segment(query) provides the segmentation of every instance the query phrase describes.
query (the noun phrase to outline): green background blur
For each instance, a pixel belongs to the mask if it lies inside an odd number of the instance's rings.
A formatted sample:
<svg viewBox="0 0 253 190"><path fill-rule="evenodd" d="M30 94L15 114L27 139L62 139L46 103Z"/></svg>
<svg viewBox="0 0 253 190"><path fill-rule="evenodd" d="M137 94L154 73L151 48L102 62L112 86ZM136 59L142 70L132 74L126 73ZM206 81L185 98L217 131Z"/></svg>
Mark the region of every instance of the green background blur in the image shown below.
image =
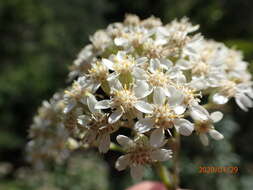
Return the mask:
<svg viewBox="0 0 253 190"><path fill-rule="evenodd" d="M15 190L43 189L48 190L54 189L79 190L120 190L134 183L129 178L129 172L116 172L112 166L118 155L117 153L108 153L105 157L106 162L101 161L94 153L76 153L66 165L56 166L44 172L35 172L28 169L29 165L25 162L24 153L24 147L27 141L27 132L33 116L42 100L50 98L57 89L64 88L67 84L66 80L69 66L75 58L80 49L87 43L90 35L97 30L106 27L110 22L122 21L126 13L134 13L143 18L153 15L161 18L165 24L173 19L188 16L194 24L200 24L200 31L206 37L221 41L244 52L245 58L250 63L249 68L253 72L253 0L130 0L17 0L0 0L0 163L0 189ZM238 109L231 100L231 106L227 115L216 128L225 135L225 140L218 142L212 142L210 147L203 147L196 137L183 138L181 157L181 186L194 189L219 190L234 190L238 189L249 190L253 189L253 109L246 113ZM239 166L239 173L235 175L227 174L198 174L198 166ZM145 179L156 179L149 169L145 175ZM73 162L83 167L72 167ZM76 171L71 173L69 167Z"/></svg>

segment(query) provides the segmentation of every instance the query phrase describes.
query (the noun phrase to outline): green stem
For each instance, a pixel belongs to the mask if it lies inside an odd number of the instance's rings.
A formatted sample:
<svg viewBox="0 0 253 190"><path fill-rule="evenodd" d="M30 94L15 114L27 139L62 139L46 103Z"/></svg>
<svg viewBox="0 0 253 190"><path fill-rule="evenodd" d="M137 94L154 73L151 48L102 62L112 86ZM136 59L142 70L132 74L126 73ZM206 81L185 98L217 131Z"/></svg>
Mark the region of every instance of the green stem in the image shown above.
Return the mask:
<svg viewBox="0 0 253 190"><path fill-rule="evenodd" d="M111 142L110 145L110 150L121 152L126 152L122 149L124 148L122 148L116 144Z"/></svg>
<svg viewBox="0 0 253 190"><path fill-rule="evenodd" d="M154 165L158 175L159 176L161 180L167 188L169 190L171 190L173 186L170 180L170 176L169 172L166 167L159 162L155 163Z"/></svg>
<svg viewBox="0 0 253 190"><path fill-rule="evenodd" d="M174 136L175 140L174 138L173 159L173 185L174 189L177 189L179 185L180 181L179 174L179 160L180 144L180 135L179 133L175 131Z"/></svg>

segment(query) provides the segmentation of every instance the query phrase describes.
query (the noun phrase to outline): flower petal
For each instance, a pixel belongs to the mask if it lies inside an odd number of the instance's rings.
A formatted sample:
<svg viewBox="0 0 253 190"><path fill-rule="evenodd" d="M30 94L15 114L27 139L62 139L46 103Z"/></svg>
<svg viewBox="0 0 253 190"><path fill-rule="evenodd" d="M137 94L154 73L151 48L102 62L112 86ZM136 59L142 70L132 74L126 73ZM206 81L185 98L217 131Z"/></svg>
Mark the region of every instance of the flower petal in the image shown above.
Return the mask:
<svg viewBox="0 0 253 190"><path fill-rule="evenodd" d="M225 96L218 93L217 93L213 95L212 99L214 103L219 104L224 104L228 102L229 98Z"/></svg>
<svg viewBox="0 0 253 190"><path fill-rule="evenodd" d="M109 116L108 121L110 124L117 122L121 117L123 114L123 110L120 108L119 108L116 110Z"/></svg>
<svg viewBox="0 0 253 190"><path fill-rule="evenodd" d="M144 174L144 166L142 165L136 164L138 165L131 165L130 168L130 172L133 179L137 180L141 180Z"/></svg>
<svg viewBox="0 0 253 190"><path fill-rule="evenodd" d="M150 62L149 70L154 73L154 72L160 68L160 63L159 59L151 59Z"/></svg>
<svg viewBox="0 0 253 190"><path fill-rule="evenodd" d="M223 116L222 112L218 111L214 112L213 111L210 115L211 118L214 123L219 122L223 117Z"/></svg>
<svg viewBox="0 0 253 190"><path fill-rule="evenodd" d="M224 136L216 130L215 129L211 129L210 131L209 129L209 133L212 138L216 140L220 140L224 138Z"/></svg>
<svg viewBox="0 0 253 190"><path fill-rule="evenodd" d="M163 145L164 141L164 129L160 128L155 129L151 134L150 139L150 145L154 147L161 147Z"/></svg>
<svg viewBox="0 0 253 190"><path fill-rule="evenodd" d="M106 66L108 69L113 70L114 70L114 66L113 68L114 63L111 61L107 59L103 58L102 60L102 64Z"/></svg>
<svg viewBox="0 0 253 190"><path fill-rule="evenodd" d="M95 109L107 109L111 107L111 100L103 100L98 102L97 102L95 106Z"/></svg>
<svg viewBox="0 0 253 190"><path fill-rule="evenodd" d="M191 68L192 67L192 63L191 65L190 62L186 60L182 59L180 59L176 62L176 66L180 68L182 70L187 70Z"/></svg>
<svg viewBox="0 0 253 190"><path fill-rule="evenodd" d="M70 101L68 101L67 106L64 108L63 113L66 114L70 112L76 105L76 101L74 100Z"/></svg>
<svg viewBox="0 0 253 190"><path fill-rule="evenodd" d="M171 61L168 59L161 59L160 61L162 67L163 65L164 69L165 67L167 71L168 70L171 69L173 65L172 61Z"/></svg>
<svg viewBox="0 0 253 190"><path fill-rule="evenodd" d="M134 141L126 136L122 135L118 135L116 138L117 142L124 148L128 148L134 145Z"/></svg>
<svg viewBox="0 0 253 190"><path fill-rule="evenodd" d="M150 104L146 102L142 101L137 101L134 106L135 106L136 109L144 113L152 113L153 111L153 106Z"/></svg>
<svg viewBox="0 0 253 190"><path fill-rule="evenodd" d="M210 117L208 111L203 107L197 104L196 105L192 105L190 108L190 114L193 119L199 121L206 121L210 119Z"/></svg>
<svg viewBox="0 0 253 190"><path fill-rule="evenodd" d="M119 171L125 170L127 166L128 166L130 162L129 157L128 155L122 155L124 156L120 156L117 160L115 164L115 168Z"/></svg>
<svg viewBox="0 0 253 190"><path fill-rule="evenodd" d="M193 124L189 121L185 119L175 119L174 122L175 127L181 135L187 136L191 135L192 131L193 133L194 128Z"/></svg>
<svg viewBox="0 0 253 190"><path fill-rule="evenodd" d="M238 94L235 96L235 100L237 104L242 110L247 111L249 110L247 109L253 107L253 103L251 99L244 94Z"/></svg>
<svg viewBox="0 0 253 190"><path fill-rule="evenodd" d="M164 104L166 99L166 95L162 87L156 87L154 90L153 98L153 102L158 105L162 105Z"/></svg>
<svg viewBox="0 0 253 190"><path fill-rule="evenodd" d="M127 44L128 43L128 39L120 37L116 38L114 40L115 45L118 46L123 46Z"/></svg>
<svg viewBox="0 0 253 190"><path fill-rule="evenodd" d="M135 85L134 86L133 91L134 89L135 96L140 99L141 99L149 95L152 91L152 90L147 82L143 80L137 80Z"/></svg>
<svg viewBox="0 0 253 190"><path fill-rule="evenodd" d="M90 117L86 115L80 115L77 120L78 124L83 125L81 126L87 127L88 124L91 118L92 117Z"/></svg>
<svg viewBox="0 0 253 190"><path fill-rule="evenodd" d="M170 95L169 98L169 102L170 106L180 105L183 101L184 100L184 96L183 96L182 92L181 92L174 87L170 86L169 88L168 86L168 94Z"/></svg>
<svg viewBox="0 0 253 190"><path fill-rule="evenodd" d="M200 140L204 146L208 146L209 144L209 140L207 135L205 134L200 134L199 136Z"/></svg>
<svg viewBox="0 0 253 190"><path fill-rule="evenodd" d="M108 80L109 85L111 89L111 91L116 91L123 90L123 87L120 81L116 78L110 78L112 79Z"/></svg>
<svg viewBox="0 0 253 190"><path fill-rule="evenodd" d="M172 152L171 150L163 149L158 149L151 152L151 159L154 161L166 161L170 159L171 157L172 159Z"/></svg>
<svg viewBox="0 0 253 190"><path fill-rule="evenodd" d="M137 122L136 122L135 126L135 130L139 132L140 133L144 133L148 131L153 128L154 122L152 119L148 118L143 118L145 119L140 120Z"/></svg>
<svg viewBox="0 0 253 190"><path fill-rule="evenodd" d="M145 80L147 75L145 71L145 70L142 69L138 67L135 67L133 70L132 74L136 79Z"/></svg>
<svg viewBox="0 0 253 190"><path fill-rule="evenodd" d="M175 113L179 115L184 113L186 110L187 107L184 103L183 105L179 105L173 106L173 108L171 109L173 109Z"/></svg>
<svg viewBox="0 0 253 190"><path fill-rule="evenodd" d="M96 103L98 102L95 97L96 96L90 95L89 95L87 99L87 103L89 110L93 113L98 113L99 111L99 110L95 108Z"/></svg>

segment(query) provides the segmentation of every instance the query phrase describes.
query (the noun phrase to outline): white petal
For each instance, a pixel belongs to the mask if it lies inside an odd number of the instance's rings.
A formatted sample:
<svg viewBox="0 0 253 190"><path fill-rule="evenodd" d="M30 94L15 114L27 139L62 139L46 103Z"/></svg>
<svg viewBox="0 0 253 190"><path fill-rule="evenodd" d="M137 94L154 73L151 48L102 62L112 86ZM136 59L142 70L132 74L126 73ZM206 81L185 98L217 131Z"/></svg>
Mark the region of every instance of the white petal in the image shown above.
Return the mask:
<svg viewBox="0 0 253 190"><path fill-rule="evenodd" d="M152 113L153 111L153 106L150 104L146 102L142 101L137 101L134 106L135 106L136 109L144 113Z"/></svg>
<svg viewBox="0 0 253 190"><path fill-rule="evenodd" d="M208 146L209 144L209 140L207 135L205 134L201 134L200 135L199 134L200 140L204 146Z"/></svg>
<svg viewBox="0 0 253 190"><path fill-rule="evenodd" d="M201 121L205 121L210 119L210 117L208 111L203 107L197 104L196 105L192 105L190 108L190 112L191 116L194 120Z"/></svg>
<svg viewBox="0 0 253 190"><path fill-rule="evenodd" d="M94 97L96 96L90 95L89 95L87 99L87 103L89 110L93 113L98 113L99 111L99 110L95 108L95 106L97 102L96 98Z"/></svg>
<svg viewBox="0 0 253 190"><path fill-rule="evenodd" d="M133 73L133 75L136 79L145 80L147 75L145 71L146 70L140 69L142 68L135 67L133 70L132 75Z"/></svg>
<svg viewBox="0 0 253 190"><path fill-rule="evenodd" d="M135 130L139 132L140 133L144 133L148 131L153 128L154 122L153 120L149 118L145 118L145 119L140 120L137 122L136 122L135 126Z"/></svg>
<svg viewBox="0 0 253 190"><path fill-rule="evenodd" d="M141 180L144 174L144 169L143 165L141 165L137 164L139 165L131 165L130 168L130 172L133 179L137 180Z"/></svg>
<svg viewBox="0 0 253 190"><path fill-rule="evenodd" d="M115 72L112 73L111 72L107 78L107 81L111 81L117 78L120 74Z"/></svg>
<svg viewBox="0 0 253 190"><path fill-rule="evenodd" d="M190 87L191 87L197 90L201 90L205 89L209 87L206 78L199 77L197 78L198 77L193 77L192 81L190 83Z"/></svg>
<svg viewBox="0 0 253 190"><path fill-rule="evenodd" d="M151 133L150 140L150 145L154 147L161 147L164 142L164 129L160 128L157 129L156 129Z"/></svg>
<svg viewBox="0 0 253 190"><path fill-rule="evenodd" d="M252 100L253 98L253 88L248 88L247 92L246 93Z"/></svg>
<svg viewBox="0 0 253 190"><path fill-rule="evenodd" d="M173 66L173 63L168 59L161 59L160 61L163 67L164 66L165 66L167 71L168 70Z"/></svg>
<svg viewBox="0 0 253 190"><path fill-rule="evenodd" d="M218 93L217 93L213 95L213 99L212 97L214 103L219 104L224 104L228 102L229 98Z"/></svg>
<svg viewBox="0 0 253 190"><path fill-rule="evenodd" d="M219 122L223 117L223 113L219 111L215 111L217 112L212 112L210 116L214 123Z"/></svg>
<svg viewBox="0 0 253 190"><path fill-rule="evenodd" d="M174 122L174 124L176 128L181 135L187 136L191 135L192 131L193 133L194 128L193 124L189 121L185 119L175 119Z"/></svg>
<svg viewBox="0 0 253 190"><path fill-rule="evenodd" d="M224 138L224 136L216 130L212 129L208 131L210 132L209 133L212 138L216 140L220 140Z"/></svg>
<svg viewBox="0 0 253 190"><path fill-rule="evenodd" d="M119 108L119 109L116 110L109 116L108 121L110 124L117 122L121 117L123 114L123 110Z"/></svg>
<svg viewBox="0 0 253 190"><path fill-rule="evenodd" d="M106 66L108 69L113 70L114 70L114 66L113 68L114 63L111 61L107 59L102 58L104 59L102 59L102 64Z"/></svg>
<svg viewBox="0 0 253 190"><path fill-rule="evenodd" d="M185 105L175 105L177 106L173 106L173 109L175 113L179 115L184 113L186 110L187 106Z"/></svg>
<svg viewBox="0 0 253 190"><path fill-rule="evenodd" d="M147 62L148 60L148 58L146 57L140 57L136 59L136 63L137 65L141 65Z"/></svg>
<svg viewBox="0 0 253 190"><path fill-rule="evenodd" d="M170 86L169 88L168 86L168 91L170 96L169 97L169 102L170 106L180 105L183 101L184 99L184 95L181 93L183 92L181 92L174 87Z"/></svg>
<svg viewBox="0 0 253 190"><path fill-rule="evenodd" d="M172 152L171 150L163 149L158 149L151 152L151 159L154 161L166 161L170 159L171 157L172 159Z"/></svg>
<svg viewBox="0 0 253 190"><path fill-rule="evenodd" d="M95 109L107 109L111 107L111 100L103 100L98 102L97 102L95 106Z"/></svg>
<svg viewBox="0 0 253 190"><path fill-rule="evenodd" d="M129 157L128 155L122 155L124 156L120 156L117 160L115 164L115 168L119 171L125 170L127 166L128 166L130 162Z"/></svg>
<svg viewBox="0 0 253 190"><path fill-rule="evenodd" d="M165 103L166 97L165 93L162 87L156 87L154 90L153 98L153 102L158 105L163 105Z"/></svg>
<svg viewBox="0 0 253 190"><path fill-rule="evenodd" d="M147 82L143 80L137 80L135 85L134 86L133 91L134 89L135 96L140 99L141 99L149 95L152 91L152 90Z"/></svg>
<svg viewBox="0 0 253 190"><path fill-rule="evenodd" d="M251 99L244 94L238 94L235 96L235 100L237 104L242 110L247 111L249 110L247 109L253 107L253 103Z"/></svg>
<svg viewBox="0 0 253 190"><path fill-rule="evenodd" d="M116 91L123 90L123 87L120 81L116 78L112 78L111 80L108 80L109 85L111 89L111 91L115 91L116 89Z"/></svg>
<svg viewBox="0 0 253 190"><path fill-rule="evenodd" d="M119 38L115 38L114 41L115 45L118 46L123 46L127 44L128 42L129 41L125 38L117 37Z"/></svg>
<svg viewBox="0 0 253 190"><path fill-rule="evenodd" d="M109 150L110 144L110 136L109 134L105 134L101 136L99 140L99 152L101 153L105 153Z"/></svg>
<svg viewBox="0 0 253 190"><path fill-rule="evenodd" d="M191 65L190 62L186 60L182 59L180 59L176 62L176 66L183 70L187 70L191 68L192 67L192 63Z"/></svg>
<svg viewBox="0 0 253 190"><path fill-rule="evenodd" d="M80 115L77 120L78 124L82 125L83 126L87 127L87 125L89 122L91 118L92 117L90 117L86 115Z"/></svg>
<svg viewBox="0 0 253 190"><path fill-rule="evenodd" d="M150 65L149 70L152 72L154 72L160 68L160 61L157 59L151 59L150 61Z"/></svg>
<svg viewBox="0 0 253 190"><path fill-rule="evenodd" d="M134 145L134 141L126 136L122 135L118 135L116 138L117 142L124 148L128 148Z"/></svg>
<svg viewBox="0 0 253 190"><path fill-rule="evenodd" d="M76 101L72 100L74 101L69 101L66 107L64 108L63 113L66 114L70 112L76 105Z"/></svg>

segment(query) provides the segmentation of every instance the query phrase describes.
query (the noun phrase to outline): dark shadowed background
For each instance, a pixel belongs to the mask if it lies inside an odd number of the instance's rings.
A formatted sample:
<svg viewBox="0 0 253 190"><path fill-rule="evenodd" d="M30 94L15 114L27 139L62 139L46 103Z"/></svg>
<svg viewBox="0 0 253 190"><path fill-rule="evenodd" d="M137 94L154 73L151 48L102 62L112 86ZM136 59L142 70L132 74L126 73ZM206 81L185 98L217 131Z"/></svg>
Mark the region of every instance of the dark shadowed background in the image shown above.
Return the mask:
<svg viewBox="0 0 253 190"><path fill-rule="evenodd" d="M72 63L80 49L87 43L91 34L97 30L106 27L110 22L122 21L126 13L134 13L143 18L153 15L161 18L164 23L170 22L173 18L189 17L194 24L200 24L200 31L204 36L223 42L229 46L244 51L245 59L250 63L249 68L253 73L253 0L247 0L138 0L42 0L0 0L0 7L0 153L0 189L15 190L43 189L48 190L54 189L95 190L120 190L132 184L128 172L117 172L111 167L111 163L115 161L115 153L109 153L105 156L106 162L101 161L94 153L87 154L83 153L74 155L66 166L56 166L42 173L30 171L24 157L24 148L27 141L27 130L38 107L44 99L49 99L57 89L65 87L67 83L68 66ZM181 186L194 189L219 190L234 190L238 189L249 190L253 189L253 109L246 113L237 108L232 100L229 112L223 120L217 127L225 136L225 140L211 143L212 145L206 148L201 145L196 137L183 138L181 158L182 163L181 178ZM229 174L198 174L198 166L239 166L239 173L235 175ZM144 178L148 179L156 179L149 170ZM69 170L75 170L75 176Z"/></svg>

